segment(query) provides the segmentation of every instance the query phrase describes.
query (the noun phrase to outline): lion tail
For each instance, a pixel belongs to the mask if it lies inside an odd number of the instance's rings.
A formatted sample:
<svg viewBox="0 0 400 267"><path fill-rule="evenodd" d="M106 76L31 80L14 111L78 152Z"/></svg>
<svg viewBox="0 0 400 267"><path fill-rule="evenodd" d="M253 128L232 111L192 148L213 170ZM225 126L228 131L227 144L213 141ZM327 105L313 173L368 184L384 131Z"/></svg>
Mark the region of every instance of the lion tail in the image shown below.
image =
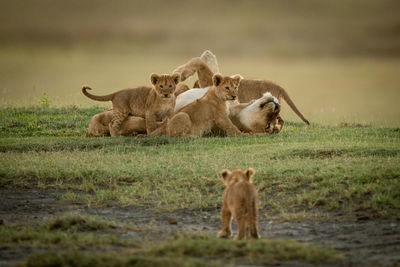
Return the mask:
<svg viewBox="0 0 400 267"><path fill-rule="evenodd" d="M100 96L94 95L87 92L87 90L91 90L92 88L88 86L84 85L82 88L82 93L87 97L94 100L99 101L109 101L113 99L114 95L114 93L108 95Z"/></svg>
<svg viewBox="0 0 400 267"><path fill-rule="evenodd" d="M302 114L298 109L285 90L281 87L281 89L282 95L285 100L287 103L292 109L303 121L304 122L308 125L310 125L310 123Z"/></svg>

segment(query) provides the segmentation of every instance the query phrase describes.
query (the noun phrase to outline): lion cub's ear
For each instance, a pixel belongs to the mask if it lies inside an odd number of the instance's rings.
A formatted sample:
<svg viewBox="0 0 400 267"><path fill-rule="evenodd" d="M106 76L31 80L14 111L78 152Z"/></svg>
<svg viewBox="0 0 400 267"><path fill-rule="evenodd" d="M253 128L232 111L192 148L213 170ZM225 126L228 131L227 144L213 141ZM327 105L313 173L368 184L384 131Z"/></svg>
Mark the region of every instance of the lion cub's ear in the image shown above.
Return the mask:
<svg viewBox="0 0 400 267"><path fill-rule="evenodd" d="M223 169L220 175L221 175L221 179L226 185L227 183L227 179L231 173L228 169L224 169L224 171Z"/></svg>
<svg viewBox="0 0 400 267"><path fill-rule="evenodd" d="M216 74L212 77L213 85L218 86L222 83L223 80L223 76L220 74Z"/></svg>
<svg viewBox="0 0 400 267"><path fill-rule="evenodd" d="M173 81L175 84L176 86L180 81L180 79L181 77L179 73L173 73L172 76Z"/></svg>
<svg viewBox="0 0 400 267"><path fill-rule="evenodd" d="M255 170L252 168L247 168L249 169L245 170L246 177L247 177L250 182L251 182L251 179L254 174L255 174Z"/></svg>
<svg viewBox="0 0 400 267"><path fill-rule="evenodd" d="M234 83L238 85L243 78L241 75L237 74L234 75L230 77L234 80Z"/></svg>
<svg viewBox="0 0 400 267"><path fill-rule="evenodd" d="M151 80L151 82L154 86L160 78L160 76L158 74L154 73L152 73L150 78Z"/></svg>

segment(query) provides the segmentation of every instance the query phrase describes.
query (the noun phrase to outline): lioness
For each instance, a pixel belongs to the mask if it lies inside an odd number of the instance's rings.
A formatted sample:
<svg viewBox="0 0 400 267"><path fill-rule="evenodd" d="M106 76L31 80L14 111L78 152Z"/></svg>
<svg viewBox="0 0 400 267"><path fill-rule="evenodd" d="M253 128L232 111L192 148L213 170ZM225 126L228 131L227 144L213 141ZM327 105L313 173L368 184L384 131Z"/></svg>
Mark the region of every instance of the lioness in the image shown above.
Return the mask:
<svg viewBox="0 0 400 267"><path fill-rule="evenodd" d="M303 116L289 96L285 90L280 86L270 81L265 80L261 80L247 79L243 78L238 89L238 100L242 103L246 103L252 100L260 98L264 93L269 92L274 96L277 97L280 102L283 98L296 114L308 125L310 124L308 120ZM198 81L196 81L194 87L203 88L211 85L210 80L212 76L213 72L205 62L199 57L195 57L190 60L186 63L178 67L173 71L181 74L181 80L183 81L193 75L197 72L198 77Z"/></svg>
<svg viewBox="0 0 400 267"><path fill-rule="evenodd" d="M284 122L279 115L280 110L280 106L277 99L268 92L264 94L261 98L254 100L249 103L239 103L236 101L229 101L229 117L236 127L243 132L250 133L277 133L281 131ZM179 95L176 100L175 112L185 106L204 96L209 88L199 88L191 89ZM219 135L223 134L213 128L213 132Z"/></svg>
<svg viewBox="0 0 400 267"><path fill-rule="evenodd" d="M240 131L231 121L228 116L228 112L227 101L236 99L237 95L237 88L239 85L241 77L239 76L230 77L219 74L215 74L212 78L213 85L209 89L203 97L177 111L177 112L170 120L165 122L153 132L149 136L167 135L172 137L177 136L202 136L210 132L212 127L214 124L226 132L227 136L236 136L241 135Z"/></svg>
<svg viewBox="0 0 400 267"><path fill-rule="evenodd" d="M176 73L169 75L166 74L160 75L153 73L150 78L153 87L148 87L144 86L131 89L124 89L105 96L98 96L90 94L85 90L92 89L88 86L83 86L82 91L84 95L94 100L101 101L112 101L113 109L112 120L110 124L110 132L111 136L117 136L121 135L121 123L130 115L132 115L145 118L146 127L146 131L148 134L157 128L156 120L161 120L172 115L175 104L175 89L180 80L180 75Z"/></svg>
<svg viewBox="0 0 400 267"><path fill-rule="evenodd" d="M223 202L221 212L221 222L222 230L218 233L218 237L226 238L231 236L231 226L232 216L236 219L238 227L238 233L235 239L241 239L245 237L259 238L257 222L258 210L258 195L255 187L252 183L252 177L255 173L255 169L249 168L244 171L240 169L237 169L233 171L225 170L221 171L221 180L225 183L226 187L223 193Z"/></svg>

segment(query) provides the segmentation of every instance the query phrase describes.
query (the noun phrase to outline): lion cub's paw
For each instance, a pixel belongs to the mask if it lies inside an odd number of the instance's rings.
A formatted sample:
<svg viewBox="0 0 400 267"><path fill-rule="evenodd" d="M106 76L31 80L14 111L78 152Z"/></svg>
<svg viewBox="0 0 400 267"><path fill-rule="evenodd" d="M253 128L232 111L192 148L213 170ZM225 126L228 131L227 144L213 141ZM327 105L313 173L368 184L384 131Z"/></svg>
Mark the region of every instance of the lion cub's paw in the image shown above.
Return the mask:
<svg viewBox="0 0 400 267"><path fill-rule="evenodd" d="M222 238L227 238L231 237L231 233L226 231L220 231L217 236L217 237Z"/></svg>

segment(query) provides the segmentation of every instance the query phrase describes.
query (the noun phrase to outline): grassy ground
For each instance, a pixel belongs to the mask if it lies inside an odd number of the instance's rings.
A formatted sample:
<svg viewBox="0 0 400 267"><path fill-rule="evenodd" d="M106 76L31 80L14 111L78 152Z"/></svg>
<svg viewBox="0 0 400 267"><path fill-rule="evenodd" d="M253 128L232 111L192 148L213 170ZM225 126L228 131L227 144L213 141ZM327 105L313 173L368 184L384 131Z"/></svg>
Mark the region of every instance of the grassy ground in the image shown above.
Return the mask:
<svg viewBox="0 0 400 267"><path fill-rule="evenodd" d="M99 112L100 108L85 109L36 107L28 109L1 109L1 129L0 150L4 153L0 160L2 186L13 187L33 185L66 189L64 198L74 202L92 205L154 205L160 210L217 208L220 204L220 197L223 186L218 177L219 170L226 169L254 167L257 173L254 179L260 191L262 208L268 215L306 210L315 210L351 212L358 209L365 209L383 216L396 216L400 207L399 181L400 165L400 137L398 128L383 128L346 124L336 127L315 125L307 127L300 123L287 123L283 132L278 135L263 137L177 139L169 138L86 138L86 126L91 114Z"/></svg>
<svg viewBox="0 0 400 267"><path fill-rule="evenodd" d="M400 119L398 105L400 77L400 46L398 2L390 0L378 1L281 1L124 1L71 0L67 2L46 0L24 1L0 1L0 265L23 262L28 266L70 265L87 266L133 265L142 266L187 266L255 264L345 264L388 265L398 263L398 224L400 204ZM287 122L281 134L265 137L175 139L171 138L90 138L85 135L90 116L109 107L110 103L94 102L81 95L81 84L91 84L95 94L105 94L118 89L148 84L151 72L167 73L206 49L211 49L217 56L222 74L240 73L247 78L270 79L283 86L312 126L306 127L284 103L282 114ZM217 176L222 168L256 168L254 181L260 193L260 231L265 238L256 242L213 239L219 227L219 212L223 185Z"/></svg>
<svg viewBox="0 0 400 267"><path fill-rule="evenodd" d="M27 188L54 189L65 202L94 207L142 207L161 213L185 210L198 212L219 210L223 185L217 174L224 168L231 169L253 167L257 172L254 179L260 194L260 219L275 218L285 221L327 219L332 213L348 216L361 212L375 218L397 219L400 207L399 181L400 165L400 132L399 128L374 127L366 125L344 123L338 126L324 126L316 124L307 127L300 123L287 122L281 134L264 137L212 138L91 138L86 136L86 127L91 116L103 110L99 107L85 108L70 107L52 108L44 97L41 105L28 108L4 108L0 110L0 184L3 189L20 190ZM181 237L174 241L155 243L135 242L124 237L124 233L131 231L155 231L150 228L146 229L100 217L85 217L68 214L60 217L37 220L33 224L8 223L0 228L0 246L8 248L29 247L38 251L26 261L27 265L37 266L49 264L74 264L79 261L83 267L91 264L120 265L136 263L140 266L159 264L167 264L177 266L194 266L208 263L218 265L245 263L264 263L294 261L317 263L344 260L343 255L335 251L323 249L294 241L267 239L257 242L246 241L240 242L217 240L206 235L200 238L191 236ZM90 251L81 253L75 250L83 247ZM103 250L112 251L100 256L96 254Z"/></svg>
<svg viewBox="0 0 400 267"><path fill-rule="evenodd" d="M3 226L0 230L0 246L16 247L20 246L38 249L48 249L54 251L36 254L30 257L25 263L29 266L58 266L62 265L87 266L93 265L108 266L123 266L127 265L148 266L159 264L166 266L203 266L207 262L213 266L221 266L244 262L253 264L268 263L275 263L295 260L313 263L332 262L344 259L344 255L330 249L322 249L309 244L303 244L292 240L268 239L257 241L236 241L219 239L205 235L185 235L177 236L173 239L156 244L137 244L121 238L121 234L133 230L135 226L108 221L98 217L84 217L70 214L52 219L44 220L39 224L26 226L16 225ZM92 250L105 250L112 251L107 253L79 252L79 249ZM53 252L67 249L60 253Z"/></svg>

